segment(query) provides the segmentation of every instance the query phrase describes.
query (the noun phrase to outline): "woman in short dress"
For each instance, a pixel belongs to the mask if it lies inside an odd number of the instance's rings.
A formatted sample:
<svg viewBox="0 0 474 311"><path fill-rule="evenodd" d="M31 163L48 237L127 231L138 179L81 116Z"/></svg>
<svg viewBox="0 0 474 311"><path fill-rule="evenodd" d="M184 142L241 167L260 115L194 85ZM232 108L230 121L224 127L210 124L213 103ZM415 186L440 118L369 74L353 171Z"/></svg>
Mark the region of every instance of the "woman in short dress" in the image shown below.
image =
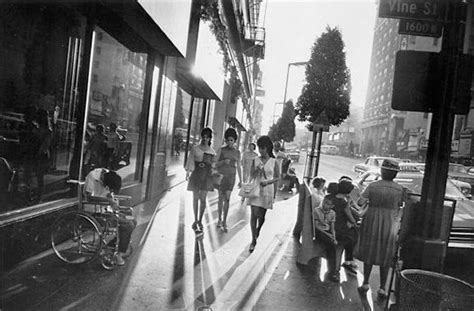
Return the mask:
<svg viewBox="0 0 474 311"><path fill-rule="evenodd" d="M207 127L201 130L201 141L199 145L193 146L189 154L186 165L186 178L188 181L187 191L188 190L193 192L193 208L195 222L192 224L192 228L198 236L203 234L203 229L202 220L206 206L206 199L208 191L213 191L214 189L211 176L214 170L216 153L211 146L212 134L212 129Z"/></svg>
<svg viewBox="0 0 474 311"><path fill-rule="evenodd" d="M389 270L391 264L396 250L396 240L401 218L401 206L403 202L405 191L404 187L393 181L397 174L399 169L398 163L387 159L383 161L381 168L381 174L382 180L371 183L367 187L361 194L362 200L368 200L368 206L363 216L360 231L358 248L356 252L356 257L364 262L364 278L363 283L359 290L363 295L369 290L369 279L373 265L378 265L380 268L380 286L378 292L378 298L383 300L387 296L385 288Z"/></svg>
<svg viewBox="0 0 474 311"><path fill-rule="evenodd" d="M237 133L234 128L229 128L225 131L224 138L226 144L219 149L217 156L218 161L216 163L216 167L219 173L223 175L222 181L218 187L218 220L217 227L219 228L224 232L228 232L227 223L227 218L231 193L234 187L236 174L238 174L239 180L238 186L240 187L242 179L240 156L240 151L234 146L237 139Z"/></svg>
<svg viewBox="0 0 474 311"><path fill-rule="evenodd" d="M261 136L257 141L257 145L259 150L260 156L254 160L253 166L251 174L255 177L260 186L260 194L258 197L249 199L249 203L251 206L251 213L250 224L252 236L252 241L249 247L249 252L253 252L255 248L259 234L265 220L266 211L273 208L274 192L274 185L280 178L280 168L273 154L273 144L271 140L268 136Z"/></svg>

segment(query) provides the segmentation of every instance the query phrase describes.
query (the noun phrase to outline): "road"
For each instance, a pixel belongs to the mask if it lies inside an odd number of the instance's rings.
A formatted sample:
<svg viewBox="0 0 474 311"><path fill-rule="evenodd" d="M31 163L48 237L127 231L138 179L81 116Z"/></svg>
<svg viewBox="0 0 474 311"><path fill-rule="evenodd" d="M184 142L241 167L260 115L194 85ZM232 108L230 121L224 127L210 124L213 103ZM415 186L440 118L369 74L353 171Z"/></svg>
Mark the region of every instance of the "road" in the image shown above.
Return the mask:
<svg viewBox="0 0 474 311"><path fill-rule="evenodd" d="M324 177L328 182L336 181L343 175L355 178L356 176L353 170L354 165L363 161L362 159L344 157L342 156L322 154L320 159L319 166L318 175ZM306 161L306 153L301 152L299 163L294 163L292 164L295 168L299 176L303 176L304 169Z"/></svg>

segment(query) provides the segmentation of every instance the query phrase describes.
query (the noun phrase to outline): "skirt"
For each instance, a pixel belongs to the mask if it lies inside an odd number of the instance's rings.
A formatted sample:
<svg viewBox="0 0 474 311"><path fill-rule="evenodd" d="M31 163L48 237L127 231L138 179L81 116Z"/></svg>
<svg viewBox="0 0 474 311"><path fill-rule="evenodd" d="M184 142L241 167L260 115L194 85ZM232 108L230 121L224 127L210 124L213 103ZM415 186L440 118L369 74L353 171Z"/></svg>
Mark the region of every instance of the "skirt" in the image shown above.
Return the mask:
<svg viewBox="0 0 474 311"><path fill-rule="evenodd" d="M220 184L217 188L221 191L231 191L234 189L235 183L235 174L224 174L222 180Z"/></svg>

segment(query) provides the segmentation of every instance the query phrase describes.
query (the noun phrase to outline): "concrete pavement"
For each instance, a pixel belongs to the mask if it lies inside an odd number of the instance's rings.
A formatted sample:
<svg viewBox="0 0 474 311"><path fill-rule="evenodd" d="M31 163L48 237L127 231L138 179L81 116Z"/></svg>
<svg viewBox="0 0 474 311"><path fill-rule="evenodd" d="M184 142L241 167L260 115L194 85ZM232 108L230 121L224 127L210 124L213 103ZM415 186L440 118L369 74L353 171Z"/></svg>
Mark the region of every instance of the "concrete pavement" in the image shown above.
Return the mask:
<svg viewBox="0 0 474 311"><path fill-rule="evenodd" d="M71 266L61 263L50 251L38 256L1 275L0 310L7 310L193 310L209 308L216 310L343 310L381 309L370 300L363 303L358 294L357 287L361 280L361 273L356 276L341 274L341 283L337 284L321 281L325 270L325 260L318 271L296 266L295 259L300 244L291 237L291 232L296 216L297 197L279 193L274 209L267 213L266 221L254 252L250 254L248 248L250 242L249 207L242 204L235 190L232 198L228 221L229 233L224 233L217 229L217 193L210 193L208 199L209 204L205 217L205 233L203 239L196 239L192 230L192 195L183 183L168 192L154 208L142 206L136 210L139 226L134 234L133 241L135 251L125 266L111 272L102 270L96 261L80 266ZM377 276L374 272L372 288L376 288ZM152 209L157 211L151 216Z"/></svg>

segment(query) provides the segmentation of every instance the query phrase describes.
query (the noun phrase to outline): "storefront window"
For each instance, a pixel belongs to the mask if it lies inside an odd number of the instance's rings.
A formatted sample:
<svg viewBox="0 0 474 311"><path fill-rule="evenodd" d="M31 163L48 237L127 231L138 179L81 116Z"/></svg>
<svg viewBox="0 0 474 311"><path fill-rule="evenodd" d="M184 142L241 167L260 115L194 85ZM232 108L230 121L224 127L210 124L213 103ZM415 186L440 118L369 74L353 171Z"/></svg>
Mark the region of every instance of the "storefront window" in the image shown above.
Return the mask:
<svg viewBox="0 0 474 311"><path fill-rule="evenodd" d="M177 91L175 111L174 112L173 130L173 134L170 151L171 158L169 164L168 174L176 174L176 170L183 171L184 162L186 150L186 141L189 130L190 132L190 138L188 147L188 151L194 144L198 144L200 141L200 126L202 114L202 104L203 100L198 98L194 98L193 109L191 116L190 115L191 103L192 97L179 87Z"/></svg>
<svg viewBox="0 0 474 311"><path fill-rule="evenodd" d="M133 51L122 44L100 27L96 27L93 53L91 74L92 80L90 85L89 104L85 142L84 167L85 173L96 167L105 167L116 171L122 178L123 183L130 183L139 180L141 161L142 148L140 148L141 136L146 134L145 121L146 116L142 115L146 74L147 54Z"/></svg>
<svg viewBox="0 0 474 311"><path fill-rule="evenodd" d="M80 111L78 80L83 60L83 50L85 34L85 19L70 8L66 9L59 5L16 4L12 2L0 5L0 36L1 40L0 61L0 214L40 203L53 201L74 195L66 181L70 176L77 176L77 172L70 171L77 169L77 165L72 165L76 129L83 116Z"/></svg>

